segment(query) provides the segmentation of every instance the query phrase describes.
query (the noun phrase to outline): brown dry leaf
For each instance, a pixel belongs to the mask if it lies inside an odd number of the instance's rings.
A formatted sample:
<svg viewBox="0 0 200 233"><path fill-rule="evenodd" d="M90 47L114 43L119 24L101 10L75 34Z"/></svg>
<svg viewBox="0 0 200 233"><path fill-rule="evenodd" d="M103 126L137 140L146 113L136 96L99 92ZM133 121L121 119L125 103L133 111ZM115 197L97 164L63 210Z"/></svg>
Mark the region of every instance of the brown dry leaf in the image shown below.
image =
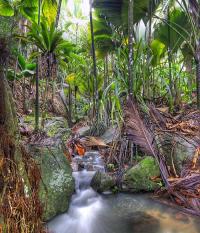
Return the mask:
<svg viewBox="0 0 200 233"><path fill-rule="evenodd" d="M171 182L177 181L181 178L170 177L169 176L168 181Z"/></svg>
<svg viewBox="0 0 200 233"><path fill-rule="evenodd" d="M2 158L0 161L0 170L2 168L4 163L4 159Z"/></svg>
<svg viewBox="0 0 200 233"><path fill-rule="evenodd" d="M162 179L158 176L153 176L149 178L151 179L149 180L156 182L160 182Z"/></svg>
<svg viewBox="0 0 200 233"><path fill-rule="evenodd" d="M200 148L197 148L194 155L192 162L193 166L192 165L192 169L195 169L197 161L200 155Z"/></svg>
<svg viewBox="0 0 200 233"><path fill-rule="evenodd" d="M85 137L80 139L80 143L87 147L96 146L107 147L107 144L99 137L87 136Z"/></svg>
<svg viewBox="0 0 200 233"><path fill-rule="evenodd" d="M199 127L194 124L193 120L189 120L187 121L183 121L175 124L169 123L166 124L167 129L171 130L180 131L183 133L189 134L192 135L196 135L196 133L199 129Z"/></svg>
<svg viewBox="0 0 200 233"><path fill-rule="evenodd" d="M169 111L169 107L162 107L158 108L155 108L161 112L166 113L170 112Z"/></svg>

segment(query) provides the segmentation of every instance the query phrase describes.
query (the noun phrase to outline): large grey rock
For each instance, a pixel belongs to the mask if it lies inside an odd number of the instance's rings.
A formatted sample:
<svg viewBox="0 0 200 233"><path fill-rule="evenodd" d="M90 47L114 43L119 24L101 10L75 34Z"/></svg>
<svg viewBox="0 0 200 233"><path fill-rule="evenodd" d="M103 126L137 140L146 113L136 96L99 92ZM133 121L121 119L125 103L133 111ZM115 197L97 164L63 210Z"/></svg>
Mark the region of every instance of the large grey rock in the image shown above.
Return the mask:
<svg viewBox="0 0 200 233"><path fill-rule="evenodd" d="M72 171L70 165L65 156L61 150L57 148L49 148L35 147L30 149L34 156L34 157L41 169L41 180L40 189L39 193L40 199L44 206L44 210L43 219L46 221L50 219L59 214L68 210L70 200L72 195L74 191L74 180L72 176Z"/></svg>
<svg viewBox="0 0 200 233"><path fill-rule="evenodd" d="M123 183L123 187L125 191L136 192L137 192L146 191L144 192L153 191L161 186L159 185L161 184L156 183L151 180L152 177L156 177L160 175L160 171L158 166L154 158L149 156L146 156L145 158L141 160L138 164L132 167L131 169L127 170L124 176Z"/></svg>
<svg viewBox="0 0 200 233"><path fill-rule="evenodd" d="M113 143L111 142L116 141L120 134L119 129L117 125L114 125L107 129L101 137L104 141L106 144Z"/></svg>
<svg viewBox="0 0 200 233"><path fill-rule="evenodd" d="M169 134L164 133L166 134L160 134L160 135L156 137L156 142L157 140L161 152L164 156L166 160L167 164L170 168L172 172L177 173L175 174L180 175L181 171L186 163L193 158L197 145L197 143L193 140L189 138L184 137L172 134L167 133Z"/></svg>

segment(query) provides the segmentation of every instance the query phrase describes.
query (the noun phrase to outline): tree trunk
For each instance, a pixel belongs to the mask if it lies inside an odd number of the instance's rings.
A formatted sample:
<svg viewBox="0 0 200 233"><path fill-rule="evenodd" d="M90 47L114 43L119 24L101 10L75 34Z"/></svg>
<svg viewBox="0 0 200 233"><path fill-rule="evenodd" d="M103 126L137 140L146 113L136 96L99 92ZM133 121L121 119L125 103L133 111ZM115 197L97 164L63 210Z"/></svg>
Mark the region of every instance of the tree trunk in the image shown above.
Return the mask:
<svg viewBox="0 0 200 233"><path fill-rule="evenodd" d="M37 59L36 75L36 92L35 107L35 129L36 131L39 130L39 114L40 116L39 107L39 56ZM41 0L38 0L38 27L40 24L40 20L41 4Z"/></svg>
<svg viewBox="0 0 200 233"><path fill-rule="evenodd" d="M109 76L108 71L108 55L106 55L104 62L104 91L108 86L108 74ZM104 114L106 126L109 126L110 113L109 108L109 96L106 96L105 105L105 109Z"/></svg>
<svg viewBox="0 0 200 233"><path fill-rule="evenodd" d="M68 100L68 104L69 108L68 106L69 113L68 111L68 117L70 120L71 123L72 121L72 89L70 85L69 86L69 93Z"/></svg>
<svg viewBox="0 0 200 233"><path fill-rule="evenodd" d="M99 111L99 104L98 97L99 99L98 92L98 87L97 74L96 57L95 50L94 37L93 24L92 7L92 0L90 0L90 24L91 36L92 44L91 48L92 50L93 66L94 83L94 91L93 89L94 93L95 100L94 107L95 119L98 123Z"/></svg>
<svg viewBox="0 0 200 233"><path fill-rule="evenodd" d="M187 57L184 62L185 69L189 76L187 83L188 87L189 96L192 100L192 85L194 80L193 79L192 61L192 57L189 57L189 60Z"/></svg>
<svg viewBox="0 0 200 233"><path fill-rule="evenodd" d="M57 10L56 22L55 23L55 28L59 27L58 26L60 15L61 8L62 2L62 0L59 0Z"/></svg>
<svg viewBox="0 0 200 233"><path fill-rule="evenodd" d="M145 83L147 84L147 98L151 98L151 95L154 96L154 83L153 76L151 74L151 68L152 68L150 64L151 60L151 49L152 29L151 31L152 23L152 1L149 1L148 16L149 16L148 29L147 42L148 46L147 55L147 74L146 79L147 79ZM152 79L149 78L151 77Z"/></svg>
<svg viewBox="0 0 200 233"><path fill-rule="evenodd" d="M65 108L66 112L66 118L68 123L68 127L70 128L74 125L73 124L71 116L70 110L67 104L66 98L65 97L64 92L59 92L60 97Z"/></svg>
<svg viewBox="0 0 200 233"><path fill-rule="evenodd" d="M200 25L200 10L199 1L195 0L189 0L189 12L191 12L191 16L194 22L194 27L195 29L194 34L197 39L195 42L195 56L194 54L196 65L196 82L197 100L197 108L200 109L200 39L199 35Z"/></svg>
<svg viewBox="0 0 200 233"><path fill-rule="evenodd" d="M168 43L169 45L167 51L168 57L169 73L169 91L170 91L169 95L169 99L170 111L172 111L174 107L174 91L173 86L174 86L173 82L172 71L172 64L171 47L171 34L170 17L169 7L168 5L167 13L168 29Z"/></svg>
<svg viewBox="0 0 200 233"><path fill-rule="evenodd" d="M200 61L198 58L196 61L196 83L197 97L197 108L200 109Z"/></svg>
<svg viewBox="0 0 200 233"><path fill-rule="evenodd" d="M129 39L128 43L129 47L128 62L128 92L129 94L133 94L133 65L134 59L133 54L134 56L133 47L133 33L134 29L133 14L134 0L129 0L128 18L128 23Z"/></svg>

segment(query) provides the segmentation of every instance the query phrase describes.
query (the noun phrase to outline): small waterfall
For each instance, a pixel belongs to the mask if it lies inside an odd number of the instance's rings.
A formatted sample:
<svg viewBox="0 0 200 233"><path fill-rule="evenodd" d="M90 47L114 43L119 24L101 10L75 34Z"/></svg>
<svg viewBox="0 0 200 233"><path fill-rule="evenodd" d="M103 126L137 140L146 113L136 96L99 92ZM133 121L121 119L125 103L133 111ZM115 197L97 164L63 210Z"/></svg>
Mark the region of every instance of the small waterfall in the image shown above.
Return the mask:
<svg viewBox="0 0 200 233"><path fill-rule="evenodd" d="M50 232L55 233L94 233L92 229L93 229L92 224L94 224L99 212L103 207L102 197L94 191L90 186L91 180L96 171L104 172L104 166L103 162L99 156L99 153L95 151L90 151L82 158L78 156L73 159L72 166L74 171L73 176L75 180L75 184L76 192L73 196L71 202L69 210L67 214L63 214L59 216L54 219L48 224L48 228ZM79 169L83 169L80 172Z"/></svg>

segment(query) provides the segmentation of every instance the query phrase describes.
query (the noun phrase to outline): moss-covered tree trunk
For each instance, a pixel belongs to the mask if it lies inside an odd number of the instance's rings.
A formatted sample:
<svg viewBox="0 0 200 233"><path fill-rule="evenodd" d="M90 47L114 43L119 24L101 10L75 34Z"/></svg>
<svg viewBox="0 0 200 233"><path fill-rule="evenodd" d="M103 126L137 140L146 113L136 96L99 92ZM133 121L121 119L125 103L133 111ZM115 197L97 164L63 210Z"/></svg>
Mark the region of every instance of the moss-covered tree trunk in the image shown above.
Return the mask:
<svg viewBox="0 0 200 233"><path fill-rule="evenodd" d="M1 215L0 223L3 224L3 232L11 233L32 232L36 232L40 233L44 232L41 219L42 213L42 207L40 203L38 193L40 178L40 172L34 161L29 156L19 142L19 134L17 122L17 118L14 104L11 91L6 78L6 68L5 70L6 63L5 61L8 56L6 49L6 42L4 46L0 47L0 217ZM0 40L0 44L6 40Z"/></svg>

